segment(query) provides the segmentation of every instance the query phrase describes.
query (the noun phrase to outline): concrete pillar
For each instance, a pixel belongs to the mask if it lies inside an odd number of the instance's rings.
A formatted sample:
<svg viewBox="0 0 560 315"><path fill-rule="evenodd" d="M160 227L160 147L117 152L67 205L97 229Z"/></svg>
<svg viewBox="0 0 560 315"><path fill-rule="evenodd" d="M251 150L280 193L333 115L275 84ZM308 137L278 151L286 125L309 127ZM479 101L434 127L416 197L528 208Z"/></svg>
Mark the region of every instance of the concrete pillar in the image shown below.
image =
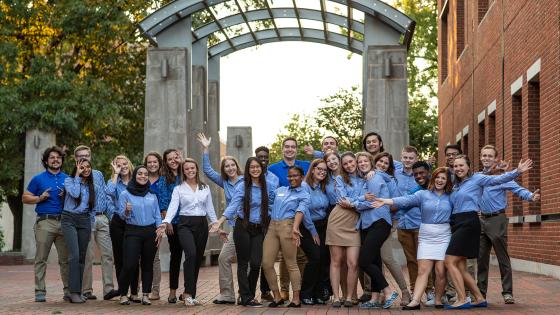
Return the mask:
<svg viewBox="0 0 560 315"><path fill-rule="evenodd" d="M43 152L49 147L56 145L56 137L54 133L46 132L35 129L33 130L28 130L26 134L25 153L24 187L24 190L27 187L32 177L45 170L41 162ZM35 205L24 205L23 207L22 224L22 251L26 259L33 259L36 251L35 240L33 228L35 223L36 218ZM54 252L56 256L56 252L54 249L51 254Z"/></svg>
<svg viewBox="0 0 560 315"><path fill-rule="evenodd" d="M221 158L220 155L220 147L219 128L220 124L219 115L220 106L219 102L220 98L219 67L220 61L218 57L208 60L208 72L207 111L207 117L206 132L207 136L212 138L212 145L209 150L212 165L216 167L220 165ZM214 198L217 212L221 215L225 206L222 189L218 189Z"/></svg>
<svg viewBox="0 0 560 315"><path fill-rule="evenodd" d="M244 169L246 161L248 158L254 155L252 149L252 131L251 127L227 127L227 147L226 151L228 155L235 157L240 162L240 167Z"/></svg>

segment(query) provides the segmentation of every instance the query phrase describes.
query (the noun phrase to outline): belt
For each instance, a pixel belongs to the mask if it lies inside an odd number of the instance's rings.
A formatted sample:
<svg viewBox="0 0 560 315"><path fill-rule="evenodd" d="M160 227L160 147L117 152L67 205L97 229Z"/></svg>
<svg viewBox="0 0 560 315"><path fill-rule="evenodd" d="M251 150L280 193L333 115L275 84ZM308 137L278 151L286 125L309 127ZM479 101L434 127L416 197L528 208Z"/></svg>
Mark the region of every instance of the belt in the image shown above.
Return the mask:
<svg viewBox="0 0 560 315"><path fill-rule="evenodd" d="M60 221L61 217L61 215L60 214L56 215L50 214L42 214L37 216L36 222L40 222L40 221L48 219L52 219L55 220Z"/></svg>
<svg viewBox="0 0 560 315"><path fill-rule="evenodd" d="M500 216L498 215L506 213L505 212L505 210L503 209L497 212L487 213L481 213L481 216L484 218L488 218L496 216Z"/></svg>

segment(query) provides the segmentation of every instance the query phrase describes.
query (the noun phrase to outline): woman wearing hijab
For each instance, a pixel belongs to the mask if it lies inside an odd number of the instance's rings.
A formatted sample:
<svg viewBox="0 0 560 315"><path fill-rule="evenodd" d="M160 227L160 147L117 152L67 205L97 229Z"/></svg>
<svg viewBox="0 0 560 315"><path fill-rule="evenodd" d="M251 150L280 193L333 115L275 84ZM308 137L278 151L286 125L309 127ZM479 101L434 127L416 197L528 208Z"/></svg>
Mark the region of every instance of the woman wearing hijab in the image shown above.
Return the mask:
<svg viewBox="0 0 560 315"><path fill-rule="evenodd" d="M143 295L142 300L142 305L152 305L148 297L152 289L153 271L153 264L159 240L156 241L156 227L161 224L161 217L157 197L150 189L148 171L146 167L141 165L135 168L125 191L122 192L119 198L119 207L118 214L126 223L125 234L123 248L124 252L123 265L119 281L120 305L126 305L130 304L127 295L128 289L135 275L139 262L141 263L141 274Z"/></svg>

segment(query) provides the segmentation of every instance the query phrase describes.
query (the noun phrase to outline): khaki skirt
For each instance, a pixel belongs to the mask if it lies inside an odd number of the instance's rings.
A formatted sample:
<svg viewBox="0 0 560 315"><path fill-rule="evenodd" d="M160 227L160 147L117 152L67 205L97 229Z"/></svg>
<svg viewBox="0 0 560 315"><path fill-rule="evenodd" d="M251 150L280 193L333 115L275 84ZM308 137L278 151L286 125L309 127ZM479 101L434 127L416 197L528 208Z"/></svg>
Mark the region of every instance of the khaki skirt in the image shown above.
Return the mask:
<svg viewBox="0 0 560 315"><path fill-rule="evenodd" d="M361 245L360 235L355 226L359 217L358 213L352 210L345 209L338 205L336 205L329 215L325 241L326 245L329 245L345 247L352 247Z"/></svg>

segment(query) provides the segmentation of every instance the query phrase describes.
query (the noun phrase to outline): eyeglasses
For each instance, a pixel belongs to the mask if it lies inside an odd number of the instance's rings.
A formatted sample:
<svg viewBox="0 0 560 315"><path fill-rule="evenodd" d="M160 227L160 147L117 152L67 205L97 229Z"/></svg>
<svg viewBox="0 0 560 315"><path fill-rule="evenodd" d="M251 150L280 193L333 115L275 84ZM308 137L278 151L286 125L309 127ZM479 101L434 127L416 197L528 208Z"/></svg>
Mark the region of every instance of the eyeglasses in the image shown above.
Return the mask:
<svg viewBox="0 0 560 315"><path fill-rule="evenodd" d="M314 168L319 172L322 173L326 173L327 171L327 169L319 167Z"/></svg>
<svg viewBox="0 0 560 315"><path fill-rule="evenodd" d="M447 152L446 157L451 157L460 155L459 154L459 152L450 152L452 153L448 153Z"/></svg>

